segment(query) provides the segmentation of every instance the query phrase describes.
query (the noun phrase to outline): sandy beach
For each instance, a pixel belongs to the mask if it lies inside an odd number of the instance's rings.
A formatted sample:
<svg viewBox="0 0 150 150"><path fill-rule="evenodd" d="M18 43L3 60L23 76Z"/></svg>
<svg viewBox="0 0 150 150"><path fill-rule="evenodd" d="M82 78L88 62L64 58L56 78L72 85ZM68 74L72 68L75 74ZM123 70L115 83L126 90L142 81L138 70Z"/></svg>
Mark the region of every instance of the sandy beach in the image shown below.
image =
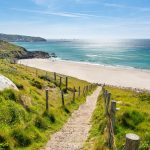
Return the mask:
<svg viewBox="0 0 150 150"><path fill-rule="evenodd" d="M130 69L120 68L110 67L98 65L81 63L68 61L59 60L55 61L52 61L48 59L26 59L22 60L19 60L19 63L29 66L41 69L66 75L74 77L91 82L100 83L105 83L111 85L118 86L135 88L144 89L150 90L150 71L147 71L135 69Z"/></svg>

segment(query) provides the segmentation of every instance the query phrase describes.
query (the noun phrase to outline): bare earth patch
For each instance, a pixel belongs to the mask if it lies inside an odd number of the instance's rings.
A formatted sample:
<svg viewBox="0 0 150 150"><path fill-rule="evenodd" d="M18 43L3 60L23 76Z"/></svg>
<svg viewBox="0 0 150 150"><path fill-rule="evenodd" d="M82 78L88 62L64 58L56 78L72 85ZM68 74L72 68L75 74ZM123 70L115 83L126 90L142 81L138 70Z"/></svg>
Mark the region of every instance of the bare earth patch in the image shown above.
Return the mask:
<svg viewBox="0 0 150 150"><path fill-rule="evenodd" d="M101 87L98 87L93 93L93 94L87 97L86 103L82 104L79 108L79 109L74 112L68 121L60 131L52 135L51 139L50 140L47 144L44 149L47 150L74 150L81 149L88 136L88 132L89 132L91 126L90 124L90 120L93 112L96 106L97 98L98 98Z"/></svg>

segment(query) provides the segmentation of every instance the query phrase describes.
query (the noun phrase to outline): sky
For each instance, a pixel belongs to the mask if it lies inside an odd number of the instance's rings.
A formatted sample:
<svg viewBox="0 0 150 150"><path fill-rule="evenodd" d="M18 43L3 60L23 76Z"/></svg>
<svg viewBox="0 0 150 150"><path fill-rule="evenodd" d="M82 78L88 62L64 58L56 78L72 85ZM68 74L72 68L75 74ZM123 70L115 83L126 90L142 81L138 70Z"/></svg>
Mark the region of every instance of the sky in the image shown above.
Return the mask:
<svg viewBox="0 0 150 150"><path fill-rule="evenodd" d="M0 33L13 34L29 35L34 36L38 36L50 39L92 39L123 38L145 38L143 39L150 38L150 0L0 0Z"/></svg>

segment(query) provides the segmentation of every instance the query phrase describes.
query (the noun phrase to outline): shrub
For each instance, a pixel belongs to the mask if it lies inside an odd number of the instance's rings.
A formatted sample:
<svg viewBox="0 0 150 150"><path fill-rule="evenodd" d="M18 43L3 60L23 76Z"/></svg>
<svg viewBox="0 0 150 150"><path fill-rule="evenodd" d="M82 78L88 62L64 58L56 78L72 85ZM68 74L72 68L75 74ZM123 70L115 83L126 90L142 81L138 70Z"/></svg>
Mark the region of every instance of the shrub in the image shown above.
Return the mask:
<svg viewBox="0 0 150 150"><path fill-rule="evenodd" d="M14 90L10 89L6 89L5 91L4 89L3 95L6 100L10 100L17 101L18 97L17 99L17 95L16 95Z"/></svg>
<svg viewBox="0 0 150 150"><path fill-rule="evenodd" d="M25 129L17 129L13 131L12 135L15 140L16 140L18 145L24 147L29 146L31 143L31 139L24 130Z"/></svg>
<svg viewBox="0 0 150 150"><path fill-rule="evenodd" d="M39 76L39 78L45 80L45 81L49 81L50 82L51 81L49 77L45 75L41 76Z"/></svg>
<svg viewBox="0 0 150 150"><path fill-rule="evenodd" d="M39 117L38 116L35 120L35 126L40 129L47 129L48 128L48 124L47 123L43 118Z"/></svg>
<svg viewBox="0 0 150 150"><path fill-rule="evenodd" d="M10 147L8 143L7 142L6 138L2 135L0 135L0 149L4 150L2 149L9 150L10 148Z"/></svg>
<svg viewBox="0 0 150 150"><path fill-rule="evenodd" d="M31 82L31 85L39 89L42 89L42 83L33 79Z"/></svg>
<svg viewBox="0 0 150 150"><path fill-rule="evenodd" d="M135 129L137 125L141 123L144 119L144 115L141 113L137 111L133 110L130 111L129 109L128 111L124 112L121 118L122 122L122 125L126 127L128 127L132 129Z"/></svg>
<svg viewBox="0 0 150 150"><path fill-rule="evenodd" d="M53 124L56 120L54 114L50 113L46 111L43 113L43 116L47 117Z"/></svg>
<svg viewBox="0 0 150 150"><path fill-rule="evenodd" d="M25 87L21 84L19 84L17 83L16 85L19 90L23 90L24 88Z"/></svg>
<svg viewBox="0 0 150 150"><path fill-rule="evenodd" d="M146 101L150 103L150 94L146 93L140 93L139 96L139 100L142 101Z"/></svg>

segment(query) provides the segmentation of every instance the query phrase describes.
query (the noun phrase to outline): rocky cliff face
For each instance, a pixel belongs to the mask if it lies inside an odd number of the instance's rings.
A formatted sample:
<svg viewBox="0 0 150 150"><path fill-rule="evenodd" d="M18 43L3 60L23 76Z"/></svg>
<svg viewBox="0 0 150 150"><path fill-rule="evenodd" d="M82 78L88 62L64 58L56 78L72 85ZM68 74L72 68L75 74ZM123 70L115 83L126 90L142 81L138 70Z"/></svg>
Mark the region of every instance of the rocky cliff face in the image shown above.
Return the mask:
<svg viewBox="0 0 150 150"><path fill-rule="evenodd" d="M5 41L0 40L0 59L13 58L21 59L34 58L48 58L51 56L48 53L40 51L36 51L30 52L25 49L25 48L18 46L15 45L7 42Z"/></svg>

